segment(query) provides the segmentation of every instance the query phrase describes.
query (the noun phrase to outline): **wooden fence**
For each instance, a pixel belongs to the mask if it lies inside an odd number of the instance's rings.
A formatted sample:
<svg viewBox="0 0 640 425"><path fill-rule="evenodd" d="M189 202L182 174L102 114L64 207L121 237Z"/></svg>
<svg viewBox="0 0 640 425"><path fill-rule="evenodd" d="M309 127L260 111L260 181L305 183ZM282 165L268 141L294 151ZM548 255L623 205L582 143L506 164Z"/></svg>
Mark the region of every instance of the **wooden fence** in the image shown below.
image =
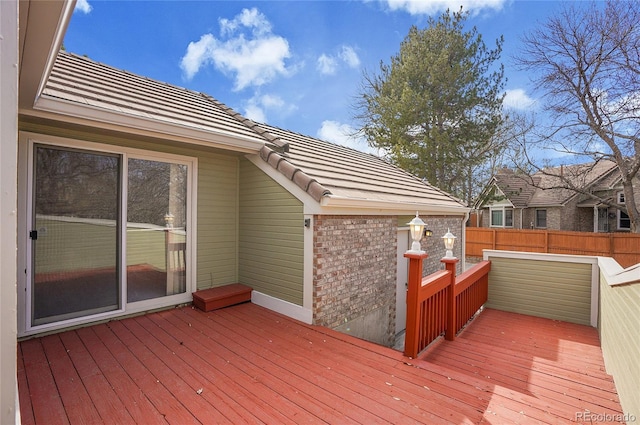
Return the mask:
<svg viewBox="0 0 640 425"><path fill-rule="evenodd" d="M640 263L640 234L571 232L567 231L472 228L468 227L466 231L466 257L481 257L484 249L547 253L614 257L613 258L624 268Z"/></svg>
<svg viewBox="0 0 640 425"><path fill-rule="evenodd" d="M490 261L484 261L457 277L455 271L458 259L442 260L446 268L423 278L421 274L422 270L422 262L426 254L408 254L404 256L410 259L407 301L407 317L404 355L414 358L433 341L443 335L448 340L454 340L456 335L475 314L488 299L488 275L490 268Z"/></svg>

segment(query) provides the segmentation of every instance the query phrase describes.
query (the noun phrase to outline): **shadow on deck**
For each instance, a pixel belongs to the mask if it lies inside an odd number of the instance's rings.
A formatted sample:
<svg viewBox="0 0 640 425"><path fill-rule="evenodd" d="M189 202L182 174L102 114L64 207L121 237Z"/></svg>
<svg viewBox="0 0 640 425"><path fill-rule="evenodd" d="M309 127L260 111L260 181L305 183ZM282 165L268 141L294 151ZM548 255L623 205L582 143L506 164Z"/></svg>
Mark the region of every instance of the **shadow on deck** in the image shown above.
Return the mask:
<svg viewBox="0 0 640 425"><path fill-rule="evenodd" d="M306 325L249 303L207 313L184 307L27 340L19 343L18 380L23 424L92 423L122 424L303 423L444 423L545 423L590 422L586 414L609 420L622 413L611 377L606 374L595 328L486 309L454 342L438 341L417 359L404 358L403 353L320 327Z"/></svg>

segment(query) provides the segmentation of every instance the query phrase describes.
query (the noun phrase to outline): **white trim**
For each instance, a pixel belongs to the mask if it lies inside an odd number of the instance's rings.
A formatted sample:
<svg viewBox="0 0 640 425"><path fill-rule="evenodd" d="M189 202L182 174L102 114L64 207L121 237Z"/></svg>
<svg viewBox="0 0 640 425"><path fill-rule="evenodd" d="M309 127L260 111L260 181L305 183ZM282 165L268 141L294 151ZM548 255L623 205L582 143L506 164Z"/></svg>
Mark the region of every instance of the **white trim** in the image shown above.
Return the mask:
<svg viewBox="0 0 640 425"><path fill-rule="evenodd" d="M313 261L315 253L314 250L314 219L313 215L304 214L303 219L306 220L310 220L310 227L308 228L304 227L303 234L303 303L303 307L311 312L313 308Z"/></svg>
<svg viewBox="0 0 640 425"><path fill-rule="evenodd" d="M610 257L598 257L598 262L600 269L606 280L609 286L613 286L632 283L636 283L640 282L640 263L625 269L624 270L616 260Z"/></svg>
<svg viewBox="0 0 640 425"><path fill-rule="evenodd" d="M284 315L307 324L312 324L313 317L312 310L277 298L265 294L254 290L252 292L252 303Z"/></svg>
<svg viewBox="0 0 640 425"><path fill-rule="evenodd" d="M2 187L0 194L0 260L0 423L13 424L20 424L20 414L17 381L17 319L16 315L17 295L16 284L18 272L16 250L18 211L17 168L18 102L19 60L19 1L0 1L0 157L0 180Z"/></svg>
<svg viewBox="0 0 640 425"><path fill-rule="evenodd" d="M598 326L599 298L599 293L600 271L599 262L602 257L576 255L560 254L534 253L510 251L492 250L483 250L483 260L487 261L492 257L542 261L561 262L585 264L589 264L592 266L591 273L591 285L590 298L591 302L590 309L590 325L594 327Z"/></svg>
<svg viewBox="0 0 640 425"><path fill-rule="evenodd" d="M87 323L174 305L192 302L192 292L196 291L197 245L197 183L198 159L193 157L90 142L25 132L21 132L19 137L21 149L19 171L21 178L19 201L25 210L25 218L19 225L19 267L27 272L18 283L20 297L18 303L18 336L26 336L79 324ZM188 169L187 180L187 199L188 199L186 223L188 235L186 289L184 293L134 302L127 302L126 297L127 292L125 274L125 266L121 268L121 282L123 282L119 309L87 316L32 326L31 321L31 285L32 243L28 236L30 226L33 221L33 181L33 153L35 144L74 148L101 153L121 155L122 161L120 180L121 188L121 205L126 206L127 194L126 176L129 159L140 159L185 165ZM119 254L122 264L126 264L126 224L121 227ZM126 208L119 212L122 223L127 223Z"/></svg>
<svg viewBox="0 0 640 425"><path fill-rule="evenodd" d="M489 218L490 224L489 222L489 227L494 228L514 228L514 210L513 206L509 206L505 205L501 206L495 206L491 205L489 207L489 211L490 215ZM502 225L493 225L493 211L501 211L502 219ZM506 225L506 211L511 211L511 225Z"/></svg>
<svg viewBox="0 0 640 425"><path fill-rule="evenodd" d="M626 221L628 219L630 224L630 219L627 213L619 209L617 209L617 217L616 224L617 230L624 230L628 231L630 230L630 226L628 227L621 227L621 218L622 220L621 214L623 213L627 215Z"/></svg>
<svg viewBox="0 0 640 425"><path fill-rule="evenodd" d="M193 144L196 144L243 152L255 152L260 150L264 145L266 141L258 136L254 137L239 135L234 132L214 129L202 130L182 125L170 124L159 120L147 119L129 115L114 113L86 104L78 105L71 102L58 100L44 95L38 99L32 110L21 110L20 112L26 115L60 120L63 114L65 122L91 126L137 134Z"/></svg>

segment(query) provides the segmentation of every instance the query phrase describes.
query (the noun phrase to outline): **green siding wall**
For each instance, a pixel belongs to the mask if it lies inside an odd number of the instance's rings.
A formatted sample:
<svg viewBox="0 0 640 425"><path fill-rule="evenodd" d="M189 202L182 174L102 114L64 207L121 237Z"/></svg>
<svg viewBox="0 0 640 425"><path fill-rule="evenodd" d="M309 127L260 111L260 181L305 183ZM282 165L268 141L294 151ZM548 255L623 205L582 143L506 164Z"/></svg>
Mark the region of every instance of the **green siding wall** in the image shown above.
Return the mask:
<svg viewBox="0 0 640 425"><path fill-rule="evenodd" d="M486 306L490 308L581 324L590 325L592 264L523 259L505 258L491 256L491 271L489 277L489 298Z"/></svg>
<svg viewBox="0 0 640 425"><path fill-rule="evenodd" d="M601 274L600 283L600 312L599 327L601 343L607 372L613 376L624 413L629 417L640 418L640 399L638 392L640 377L640 317L640 283L613 286L609 286L605 277ZM629 419L629 423L636 422Z"/></svg>
<svg viewBox="0 0 640 425"><path fill-rule="evenodd" d="M92 142L108 144L151 151L188 156L197 158L198 171L197 176L197 273L196 280L198 289L202 289L237 282L238 278L237 244L238 190L239 155L201 146L193 146L163 142L136 137L135 139L117 137L110 135L93 133L67 128L60 128L52 126L21 122L19 130Z"/></svg>
<svg viewBox="0 0 640 425"><path fill-rule="evenodd" d="M254 165L247 160L242 160L240 168L240 190L239 271L240 281L258 291L277 298L299 305L303 303L304 219L302 203Z"/></svg>

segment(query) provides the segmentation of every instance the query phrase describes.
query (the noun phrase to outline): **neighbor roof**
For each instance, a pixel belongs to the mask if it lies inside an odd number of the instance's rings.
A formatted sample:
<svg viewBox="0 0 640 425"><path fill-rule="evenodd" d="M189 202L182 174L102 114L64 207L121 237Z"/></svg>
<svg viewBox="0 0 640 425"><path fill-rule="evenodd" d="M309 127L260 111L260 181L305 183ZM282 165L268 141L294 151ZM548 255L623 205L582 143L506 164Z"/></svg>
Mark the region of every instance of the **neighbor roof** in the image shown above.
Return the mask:
<svg viewBox="0 0 640 425"><path fill-rule="evenodd" d="M530 176L507 169L499 170L489 184L497 186L516 208L555 206L562 206L579 193L566 186L565 179L576 188L582 189L591 188L595 190L600 190L614 180L616 165L613 161L602 160L597 162L581 164L566 165L544 169Z"/></svg>
<svg viewBox="0 0 640 425"><path fill-rule="evenodd" d="M264 147L261 152L262 158L289 178L323 205L337 205L358 202L383 205L400 204L405 206L428 207L432 211L440 209L444 212L452 210L466 211L466 207L455 198L376 156L350 148L264 124L258 125L287 145L283 153Z"/></svg>
<svg viewBox="0 0 640 425"><path fill-rule="evenodd" d="M118 125L151 133L158 137L170 137L194 143L207 144L234 150L257 152L267 141L278 142L269 139L245 123L246 119L222 103L207 95L143 77L99 63L82 56L60 51L41 96L33 109L69 115L70 120L79 118L92 121L96 125Z"/></svg>

